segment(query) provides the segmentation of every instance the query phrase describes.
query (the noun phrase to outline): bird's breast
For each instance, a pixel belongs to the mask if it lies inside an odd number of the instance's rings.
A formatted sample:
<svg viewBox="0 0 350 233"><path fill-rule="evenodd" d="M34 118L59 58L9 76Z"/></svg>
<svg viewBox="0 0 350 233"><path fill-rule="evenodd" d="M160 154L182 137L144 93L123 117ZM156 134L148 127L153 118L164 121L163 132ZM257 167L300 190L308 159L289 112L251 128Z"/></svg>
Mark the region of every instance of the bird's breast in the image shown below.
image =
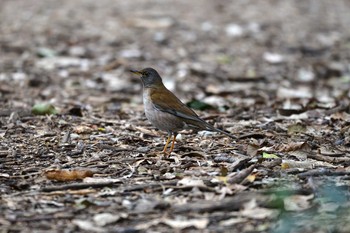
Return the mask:
<svg viewBox="0 0 350 233"><path fill-rule="evenodd" d="M143 96L144 110L147 118L152 124L152 125L161 130L168 132L176 132L183 129L185 125L185 124L182 119L169 113L161 111L155 108L155 107L150 96L152 90L148 89L144 89Z"/></svg>

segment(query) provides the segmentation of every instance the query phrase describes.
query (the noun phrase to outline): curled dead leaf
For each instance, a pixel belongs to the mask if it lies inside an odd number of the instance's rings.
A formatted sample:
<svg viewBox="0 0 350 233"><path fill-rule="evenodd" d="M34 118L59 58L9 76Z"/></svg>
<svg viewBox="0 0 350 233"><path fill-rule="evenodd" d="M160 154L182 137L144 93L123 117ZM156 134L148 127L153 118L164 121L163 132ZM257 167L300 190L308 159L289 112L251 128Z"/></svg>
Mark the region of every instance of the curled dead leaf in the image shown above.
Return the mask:
<svg viewBox="0 0 350 233"><path fill-rule="evenodd" d="M66 181L81 180L85 178L85 177L89 177L93 176L94 172L90 170L84 169L78 169L76 170L50 170L45 172L44 175L45 175L47 179L51 180L62 181Z"/></svg>

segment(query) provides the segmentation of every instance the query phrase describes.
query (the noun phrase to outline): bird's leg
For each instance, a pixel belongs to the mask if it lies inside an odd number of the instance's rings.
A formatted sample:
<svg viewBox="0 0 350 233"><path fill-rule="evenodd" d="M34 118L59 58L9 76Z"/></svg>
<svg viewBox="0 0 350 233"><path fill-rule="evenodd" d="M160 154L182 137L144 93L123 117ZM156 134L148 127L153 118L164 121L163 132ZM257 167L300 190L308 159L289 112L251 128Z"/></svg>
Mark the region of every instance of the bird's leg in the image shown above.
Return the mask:
<svg viewBox="0 0 350 233"><path fill-rule="evenodd" d="M177 133L174 133L173 135L173 139L169 154L173 151L175 144Z"/></svg>
<svg viewBox="0 0 350 233"><path fill-rule="evenodd" d="M166 150L171 138L171 133L169 133L168 136L166 143L163 149L163 153L166 153Z"/></svg>

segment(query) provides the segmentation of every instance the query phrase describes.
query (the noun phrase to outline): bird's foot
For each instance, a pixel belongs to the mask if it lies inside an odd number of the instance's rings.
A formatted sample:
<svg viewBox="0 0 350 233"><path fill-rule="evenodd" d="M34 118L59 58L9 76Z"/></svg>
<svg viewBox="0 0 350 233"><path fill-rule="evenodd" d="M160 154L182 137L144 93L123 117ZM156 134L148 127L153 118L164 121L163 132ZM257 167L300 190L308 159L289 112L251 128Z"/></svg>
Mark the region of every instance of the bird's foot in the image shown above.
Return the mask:
<svg viewBox="0 0 350 233"><path fill-rule="evenodd" d="M162 150L164 151L161 152L163 156L167 158L168 157L170 156L171 152L170 150L170 152Z"/></svg>

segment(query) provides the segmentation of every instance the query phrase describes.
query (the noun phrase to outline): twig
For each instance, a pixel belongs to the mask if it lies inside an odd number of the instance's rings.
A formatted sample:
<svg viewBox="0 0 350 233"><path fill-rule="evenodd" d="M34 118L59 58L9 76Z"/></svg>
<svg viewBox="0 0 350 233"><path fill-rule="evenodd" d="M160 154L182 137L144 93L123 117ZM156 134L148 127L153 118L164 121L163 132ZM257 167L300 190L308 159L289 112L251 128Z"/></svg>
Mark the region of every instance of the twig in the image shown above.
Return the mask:
<svg viewBox="0 0 350 233"><path fill-rule="evenodd" d="M317 169L311 170L298 174L298 177L301 178L305 178L311 176L341 176L350 175L350 171L335 171L330 169L320 168L322 169Z"/></svg>
<svg viewBox="0 0 350 233"><path fill-rule="evenodd" d="M228 183L232 184L241 183L245 178L249 176L254 169L255 168L255 164L254 164L249 167L243 170L234 176L228 179Z"/></svg>
<svg viewBox="0 0 350 233"><path fill-rule="evenodd" d="M239 136L238 139L252 138L256 138L260 139L261 138L265 138L266 136L265 134L257 132L252 132L254 133L250 133Z"/></svg>
<svg viewBox="0 0 350 233"><path fill-rule="evenodd" d="M9 220L12 222L24 222L41 221L45 221L61 219L70 219L74 218L74 215L72 214L64 216L55 216L49 215L30 217L19 217L14 220Z"/></svg>
<svg viewBox="0 0 350 233"><path fill-rule="evenodd" d="M175 186L177 183L177 181L170 181L168 182L160 183L156 183L148 184L150 183L144 184L135 185L128 187L127 186L124 190L124 192L129 192L142 190L148 188L155 188L161 186L159 187L170 186Z"/></svg>
<svg viewBox="0 0 350 233"><path fill-rule="evenodd" d="M317 154L313 154L311 153L306 156L309 158L311 158L316 160L323 161L331 163L337 163L350 162L350 158L348 157L334 157L323 155Z"/></svg>
<svg viewBox="0 0 350 233"><path fill-rule="evenodd" d="M260 205L267 202L271 198L268 196L260 195L256 193L242 193L238 195L236 195L236 196L219 201L200 201L196 203L189 203L181 205L175 205L172 210L176 213L200 212L226 211L236 211L242 208L243 205L247 202L253 199L255 199L259 205Z"/></svg>
<svg viewBox="0 0 350 233"><path fill-rule="evenodd" d="M110 182L92 183L76 183L64 185L56 186L50 186L42 188L41 191L46 192L56 191L63 190L76 189L95 188L100 188L108 186L112 186L117 183L113 181L108 181Z"/></svg>

